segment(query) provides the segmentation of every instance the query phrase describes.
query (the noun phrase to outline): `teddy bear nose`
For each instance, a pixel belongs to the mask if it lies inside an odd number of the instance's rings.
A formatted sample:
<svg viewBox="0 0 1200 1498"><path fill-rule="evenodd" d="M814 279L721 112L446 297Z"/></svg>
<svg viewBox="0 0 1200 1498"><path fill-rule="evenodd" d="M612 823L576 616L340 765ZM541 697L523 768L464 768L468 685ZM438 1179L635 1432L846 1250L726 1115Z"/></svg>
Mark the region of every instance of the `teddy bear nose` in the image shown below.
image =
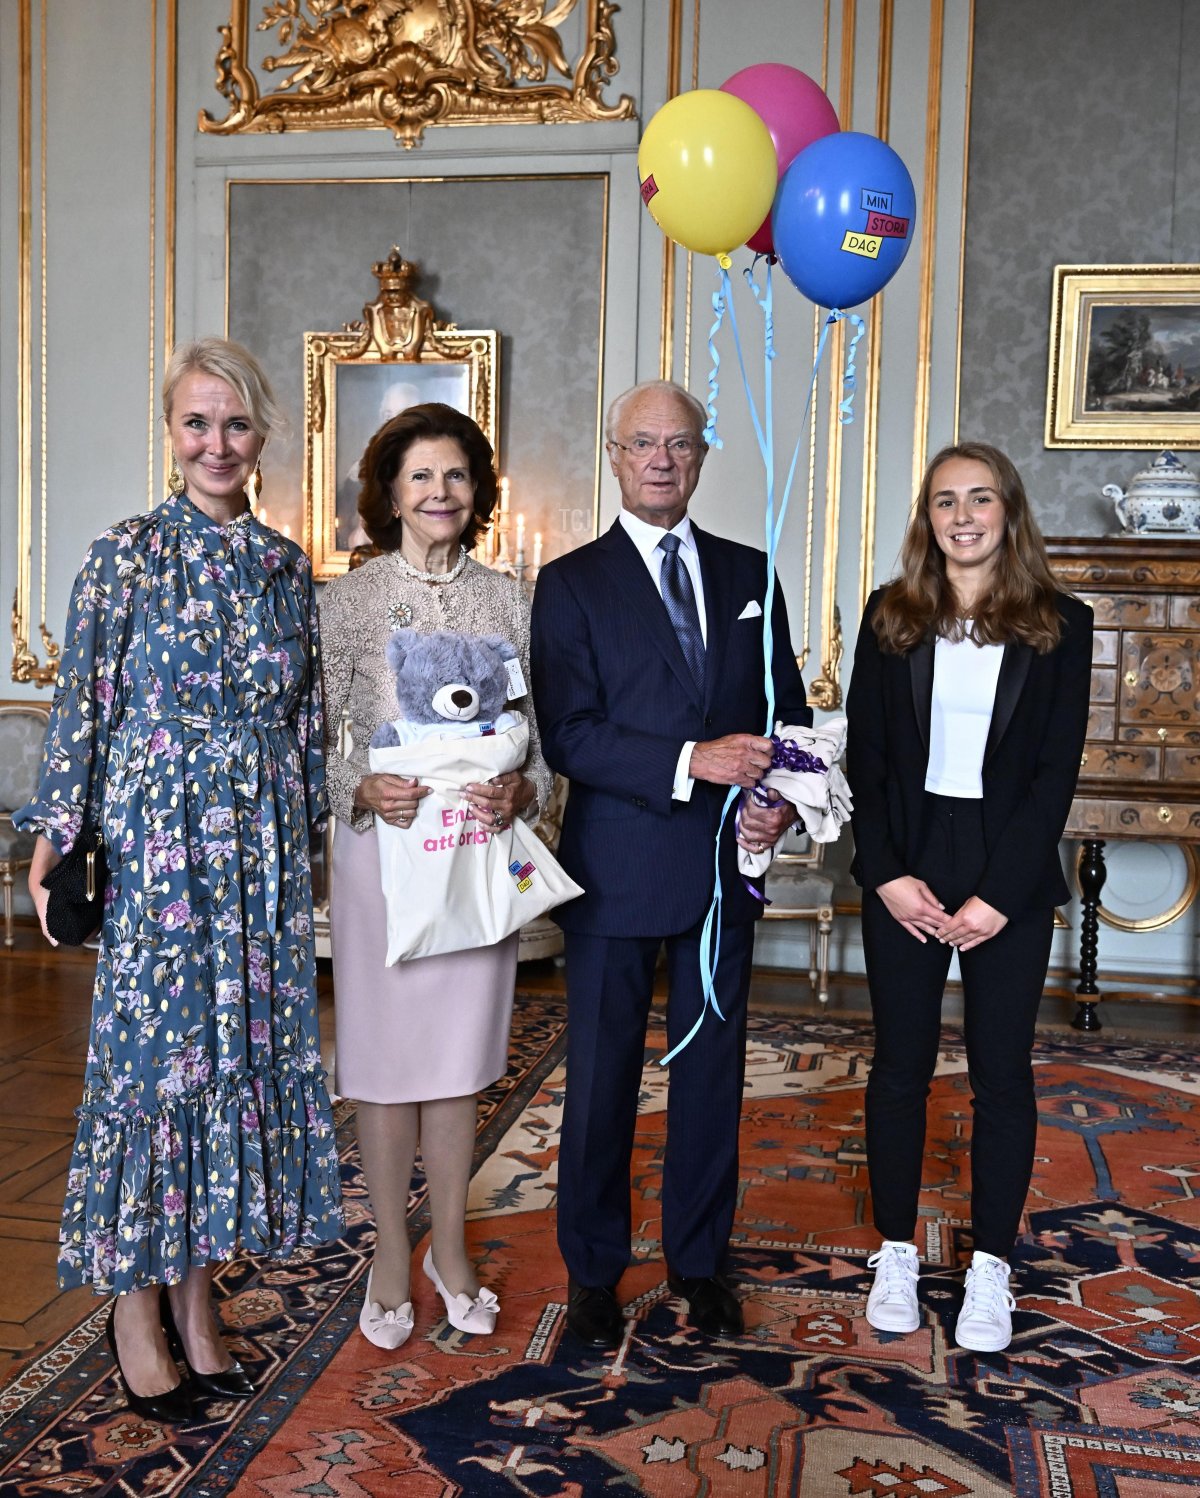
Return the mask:
<svg viewBox="0 0 1200 1498"><path fill-rule="evenodd" d="M471 706L472 702L472 694L466 689L460 688L455 690L451 694L451 701L456 707L463 708Z"/></svg>

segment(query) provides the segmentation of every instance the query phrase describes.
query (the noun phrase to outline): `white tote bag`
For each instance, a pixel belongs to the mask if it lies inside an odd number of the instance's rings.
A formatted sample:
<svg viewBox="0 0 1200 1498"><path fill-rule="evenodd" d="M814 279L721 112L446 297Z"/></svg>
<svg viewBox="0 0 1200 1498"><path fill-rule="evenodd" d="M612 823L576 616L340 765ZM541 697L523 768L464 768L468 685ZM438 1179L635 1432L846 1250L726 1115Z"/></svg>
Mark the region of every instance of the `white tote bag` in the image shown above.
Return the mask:
<svg viewBox="0 0 1200 1498"><path fill-rule="evenodd" d="M463 787L518 768L526 760L529 728L522 714L513 714L519 721L505 732L487 736L431 738L368 752L372 771L414 778L430 788L409 828L397 828L376 817L383 890L387 908L388 947L386 963L492 945L549 910L583 893L529 826L518 818L498 833L478 822L462 793Z"/></svg>

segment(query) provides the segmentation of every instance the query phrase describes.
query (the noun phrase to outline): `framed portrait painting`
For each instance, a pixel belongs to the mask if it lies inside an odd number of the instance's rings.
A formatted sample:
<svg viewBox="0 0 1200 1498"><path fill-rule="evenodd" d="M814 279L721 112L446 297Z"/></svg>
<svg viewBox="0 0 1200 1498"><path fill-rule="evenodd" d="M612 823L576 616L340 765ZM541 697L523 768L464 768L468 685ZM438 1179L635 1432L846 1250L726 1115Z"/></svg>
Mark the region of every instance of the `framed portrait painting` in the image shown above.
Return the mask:
<svg viewBox="0 0 1200 1498"><path fill-rule="evenodd" d="M435 321L430 305L411 295L415 268L396 252L373 268L381 286L380 299L364 308L364 318L338 333L305 333L305 541L317 579L328 579L347 571L354 548L369 542L357 512L361 461L369 440L384 423L411 406L436 401L450 405L475 419L495 450L498 430L496 393L499 336L495 330L463 330Z"/></svg>
<svg viewBox="0 0 1200 1498"><path fill-rule="evenodd" d="M1049 448L1127 448L1200 447L1200 265L1086 266L1059 265L1054 269L1045 440Z"/></svg>

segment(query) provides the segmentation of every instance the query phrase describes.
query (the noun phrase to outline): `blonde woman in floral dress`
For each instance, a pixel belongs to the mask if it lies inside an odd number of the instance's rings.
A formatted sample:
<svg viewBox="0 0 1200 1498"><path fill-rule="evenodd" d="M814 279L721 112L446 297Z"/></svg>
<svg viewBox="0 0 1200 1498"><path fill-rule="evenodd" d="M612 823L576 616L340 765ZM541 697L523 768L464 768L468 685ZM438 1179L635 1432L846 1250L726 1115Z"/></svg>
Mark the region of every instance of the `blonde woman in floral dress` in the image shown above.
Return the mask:
<svg viewBox="0 0 1200 1498"><path fill-rule="evenodd" d="M318 636L309 561L299 548L253 518L246 491L277 412L261 369L244 348L214 337L175 351L164 382L164 411L181 480L166 504L109 528L92 545L74 588L39 791L16 821L39 834L29 886L45 931L45 875L74 844L91 794L103 826L109 874L79 1128L69 1172L59 1260L59 1283L115 1294L108 1335L132 1409L153 1419L188 1419L195 1391L227 1399L249 1397L254 1385L221 1343L211 1297L213 1267L243 1249L275 1256L339 1235L342 1226L337 1157L317 1027L309 843L326 816ZM185 1358L182 1380L171 1351Z"/></svg>

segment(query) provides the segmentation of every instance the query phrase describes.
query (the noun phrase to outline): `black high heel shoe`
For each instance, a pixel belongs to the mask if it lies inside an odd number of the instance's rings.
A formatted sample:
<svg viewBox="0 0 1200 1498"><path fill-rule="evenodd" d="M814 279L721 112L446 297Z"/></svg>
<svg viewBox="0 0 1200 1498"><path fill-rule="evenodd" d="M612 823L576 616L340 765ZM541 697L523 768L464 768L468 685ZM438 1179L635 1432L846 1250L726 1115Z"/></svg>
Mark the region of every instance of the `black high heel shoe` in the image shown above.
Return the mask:
<svg viewBox="0 0 1200 1498"><path fill-rule="evenodd" d="M225 1399L245 1400L253 1396L256 1391L252 1381L238 1361L233 1359L230 1367L217 1373L201 1373L190 1364L173 1315L167 1288L163 1286L160 1292L161 1318L169 1347L173 1354L182 1360L190 1378L197 1388L208 1394Z"/></svg>
<svg viewBox="0 0 1200 1498"><path fill-rule="evenodd" d="M115 1336L115 1300L106 1323L106 1336L128 1406L132 1412L143 1418L164 1423L185 1423L194 1419L194 1409L190 1390L186 1382L182 1381L170 1390L152 1395L140 1395L134 1392L129 1385L122 1366Z"/></svg>

